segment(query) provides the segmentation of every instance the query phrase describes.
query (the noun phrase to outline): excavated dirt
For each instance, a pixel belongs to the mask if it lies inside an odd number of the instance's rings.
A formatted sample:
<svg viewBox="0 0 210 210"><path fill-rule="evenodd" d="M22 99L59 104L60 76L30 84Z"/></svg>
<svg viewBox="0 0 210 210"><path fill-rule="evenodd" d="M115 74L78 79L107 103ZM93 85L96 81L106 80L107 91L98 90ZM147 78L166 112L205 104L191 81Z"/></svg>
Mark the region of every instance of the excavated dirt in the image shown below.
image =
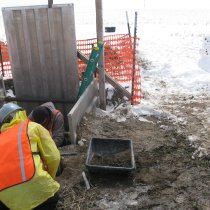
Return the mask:
<svg viewBox="0 0 210 210"><path fill-rule="evenodd" d="M91 165L103 166L114 167L120 167L127 168L132 167L131 152L131 150L127 150L129 149L126 150L122 152L118 152L114 154L106 154L102 155L98 154L94 154L91 161L90 162Z"/></svg>
<svg viewBox="0 0 210 210"><path fill-rule="evenodd" d="M124 108L114 111L120 116L127 120L119 122L113 117L98 110L96 114L92 115L86 115L83 119L79 127L78 132L79 145L74 147L69 145L62 148L63 151L75 151L79 154L76 156L63 157L65 168L62 175L57 178L61 185L62 204L58 209L62 206L66 210L86 209L101 210L107 209L111 210L138 209L166 210L170 209L189 210L206 210L210 209L210 169L209 165L210 137L210 126L207 117L210 102L209 98L198 98L200 99L179 97L180 98L173 98L173 103L162 104L162 108L171 115L166 114L150 116L141 116L141 120L140 118L128 115L128 109ZM87 154L87 149L89 142L92 137L131 139L133 142L136 166L136 170L132 173L126 176L108 174L90 174L85 167L85 162ZM90 189L87 190L82 174L84 170L90 184Z"/></svg>

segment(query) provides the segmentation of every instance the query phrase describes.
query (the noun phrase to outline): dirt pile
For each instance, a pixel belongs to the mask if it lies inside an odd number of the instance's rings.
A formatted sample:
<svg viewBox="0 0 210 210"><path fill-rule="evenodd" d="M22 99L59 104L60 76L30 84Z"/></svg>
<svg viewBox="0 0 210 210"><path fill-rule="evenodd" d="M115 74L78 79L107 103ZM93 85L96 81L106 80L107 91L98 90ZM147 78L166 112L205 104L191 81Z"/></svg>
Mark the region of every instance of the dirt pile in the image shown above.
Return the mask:
<svg viewBox="0 0 210 210"><path fill-rule="evenodd" d="M192 99L186 100L182 98L178 98L176 103L164 105L165 109L183 120L178 120L165 115L153 116L143 116L144 121L140 121L138 117L128 117L125 110L123 111L125 120L120 122L106 113L100 112L94 115L86 115L82 121L78 130L79 139L83 139L84 146L66 146L61 149L64 151L76 151L80 155L68 157L64 157L65 169L63 173L58 179L62 186L61 190L63 199L64 210L77 209L107 209L111 210L134 209L184 209L182 210L200 209L207 210L210 206L210 174L208 148L210 134L206 122L203 117L205 112L208 108L209 101ZM92 175L87 172L84 165L87 153L87 148L91 137L114 138L130 139L133 141L136 167L135 172L129 176L124 177L118 176ZM86 190L82 174L85 170L91 186L91 190ZM199 145L205 146L206 155L203 153L199 156ZM192 136L197 136L197 139L192 141Z"/></svg>

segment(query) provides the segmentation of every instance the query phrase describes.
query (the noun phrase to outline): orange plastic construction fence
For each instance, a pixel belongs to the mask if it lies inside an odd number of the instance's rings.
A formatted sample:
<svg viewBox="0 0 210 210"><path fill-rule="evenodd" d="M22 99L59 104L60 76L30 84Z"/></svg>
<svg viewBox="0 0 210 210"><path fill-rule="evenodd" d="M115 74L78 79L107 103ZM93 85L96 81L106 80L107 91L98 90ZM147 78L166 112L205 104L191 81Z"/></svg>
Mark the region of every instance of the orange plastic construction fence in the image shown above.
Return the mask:
<svg viewBox="0 0 210 210"><path fill-rule="evenodd" d="M105 71L113 78L117 81L121 83L121 82L126 83L132 87L131 91L132 95L131 102L133 104L140 104L141 98L141 80L139 58L137 57L138 53L138 50L134 53L134 49L133 44L135 39L127 34L118 34L116 35L110 35L104 37L104 59ZM8 48L6 43L0 41L0 72L2 76L8 78L12 78L11 64L10 63ZM92 50L92 47L97 44L97 38L81 40L77 40L77 49L87 56L89 56ZM84 72L86 68L86 64L78 59L79 73L80 79L83 71ZM138 49L139 41L139 37L136 40L136 49Z"/></svg>
<svg viewBox="0 0 210 210"><path fill-rule="evenodd" d="M8 48L6 43L0 41L0 72L2 76L8 78L12 78L12 74L10 61L9 56Z"/></svg>
<svg viewBox="0 0 210 210"><path fill-rule="evenodd" d="M104 59L105 71L113 78L117 81L125 83L130 83L132 87L131 94L132 92L132 101L131 99L132 104L139 104L141 99L141 82L140 67L138 55L138 50L134 54L134 49L133 44L135 39L127 34L118 34L116 35L110 35L104 37ZM80 40L77 41L77 49L87 56L89 56L91 52L93 46L97 44L97 40L95 37L94 39ZM79 60L79 72L80 74L84 71L86 67L85 63ZM138 49L139 44L139 38L136 38L136 49ZM133 81L133 85L131 84Z"/></svg>

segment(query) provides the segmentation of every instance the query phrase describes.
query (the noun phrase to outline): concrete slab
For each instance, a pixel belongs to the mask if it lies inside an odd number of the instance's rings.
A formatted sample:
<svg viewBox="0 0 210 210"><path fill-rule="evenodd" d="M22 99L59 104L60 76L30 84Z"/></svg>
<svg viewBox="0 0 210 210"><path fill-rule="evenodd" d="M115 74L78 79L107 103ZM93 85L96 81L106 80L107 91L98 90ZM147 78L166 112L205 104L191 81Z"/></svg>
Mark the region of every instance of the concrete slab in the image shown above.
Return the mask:
<svg viewBox="0 0 210 210"><path fill-rule="evenodd" d="M98 83L96 79L95 78L85 91L74 106L68 114L67 117L68 117L69 131L71 133L69 133L71 144L76 144L77 142L77 132L76 134L77 127L85 113L88 112L92 111L97 105L98 103Z"/></svg>

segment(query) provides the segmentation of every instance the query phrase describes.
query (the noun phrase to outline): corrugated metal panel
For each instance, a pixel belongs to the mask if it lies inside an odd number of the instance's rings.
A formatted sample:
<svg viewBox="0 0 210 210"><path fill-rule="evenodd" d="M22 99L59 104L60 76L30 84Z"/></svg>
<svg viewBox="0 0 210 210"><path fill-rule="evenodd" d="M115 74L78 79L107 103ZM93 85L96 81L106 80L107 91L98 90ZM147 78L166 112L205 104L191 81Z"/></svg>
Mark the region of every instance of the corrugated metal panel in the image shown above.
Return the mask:
<svg viewBox="0 0 210 210"><path fill-rule="evenodd" d="M10 54L15 89L17 98L37 98L51 100L61 100L76 101L79 85L77 62L75 29L74 12L73 4L68 4L64 5L53 5L53 8L49 8L45 6L16 7L12 8L3 8L2 10L6 33Z"/></svg>

